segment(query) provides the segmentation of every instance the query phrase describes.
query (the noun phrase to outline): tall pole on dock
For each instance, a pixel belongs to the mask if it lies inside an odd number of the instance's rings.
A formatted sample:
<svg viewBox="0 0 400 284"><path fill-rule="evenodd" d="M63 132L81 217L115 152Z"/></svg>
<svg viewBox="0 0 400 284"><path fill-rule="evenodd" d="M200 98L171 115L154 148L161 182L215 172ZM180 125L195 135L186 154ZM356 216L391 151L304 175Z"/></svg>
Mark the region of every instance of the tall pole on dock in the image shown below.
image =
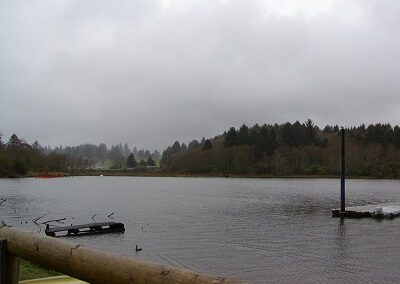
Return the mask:
<svg viewBox="0 0 400 284"><path fill-rule="evenodd" d="M345 167L345 130L344 126L342 126L341 131L341 212L345 212L345 172L346 174Z"/></svg>

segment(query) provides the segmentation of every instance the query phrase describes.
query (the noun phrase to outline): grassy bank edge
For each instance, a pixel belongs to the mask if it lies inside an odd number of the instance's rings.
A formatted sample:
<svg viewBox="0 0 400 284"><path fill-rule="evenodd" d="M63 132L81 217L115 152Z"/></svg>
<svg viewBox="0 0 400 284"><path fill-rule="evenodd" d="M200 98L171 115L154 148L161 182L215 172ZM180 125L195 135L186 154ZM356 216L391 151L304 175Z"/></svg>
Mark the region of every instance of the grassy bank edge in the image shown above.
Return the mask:
<svg viewBox="0 0 400 284"><path fill-rule="evenodd" d="M34 279L63 275L61 273L48 269L44 268L39 265L23 259L20 259L20 264L19 281Z"/></svg>

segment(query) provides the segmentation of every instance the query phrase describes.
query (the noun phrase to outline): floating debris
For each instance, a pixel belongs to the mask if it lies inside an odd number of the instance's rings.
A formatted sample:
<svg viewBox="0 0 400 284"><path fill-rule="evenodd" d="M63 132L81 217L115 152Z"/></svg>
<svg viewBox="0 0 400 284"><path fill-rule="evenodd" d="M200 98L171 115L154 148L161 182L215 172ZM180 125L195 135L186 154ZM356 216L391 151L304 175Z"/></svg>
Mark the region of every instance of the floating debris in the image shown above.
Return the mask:
<svg viewBox="0 0 400 284"><path fill-rule="evenodd" d="M54 237L65 236L77 235L90 234L113 233L120 232L125 232L124 223L112 222L100 222L98 223L91 223L87 224L75 225L59 227L51 228L47 227L45 231L46 235Z"/></svg>

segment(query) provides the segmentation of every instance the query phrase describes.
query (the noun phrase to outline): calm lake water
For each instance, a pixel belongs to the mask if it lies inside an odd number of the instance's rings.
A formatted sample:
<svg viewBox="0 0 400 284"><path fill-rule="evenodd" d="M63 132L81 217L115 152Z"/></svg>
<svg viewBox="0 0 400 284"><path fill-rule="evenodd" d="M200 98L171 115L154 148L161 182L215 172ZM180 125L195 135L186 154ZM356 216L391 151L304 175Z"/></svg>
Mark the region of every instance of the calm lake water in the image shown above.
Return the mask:
<svg viewBox="0 0 400 284"><path fill-rule="evenodd" d="M0 207L0 217L9 224L22 229L43 233L43 228L33 224L32 219L49 212L41 221L64 218L67 225L98 221L120 221L125 223L126 233L120 234L70 237L68 240L104 250L145 260L187 268L206 273L226 276L255 283L400 283L400 219L377 221L371 219L343 220L331 218L331 209L339 206L339 180L327 179L254 179L198 178L114 177L71 177L52 179L30 179L0 180L0 198L8 198ZM347 185L347 205L359 205L400 201L400 181L348 180ZM135 253L135 245L142 247L143 251Z"/></svg>

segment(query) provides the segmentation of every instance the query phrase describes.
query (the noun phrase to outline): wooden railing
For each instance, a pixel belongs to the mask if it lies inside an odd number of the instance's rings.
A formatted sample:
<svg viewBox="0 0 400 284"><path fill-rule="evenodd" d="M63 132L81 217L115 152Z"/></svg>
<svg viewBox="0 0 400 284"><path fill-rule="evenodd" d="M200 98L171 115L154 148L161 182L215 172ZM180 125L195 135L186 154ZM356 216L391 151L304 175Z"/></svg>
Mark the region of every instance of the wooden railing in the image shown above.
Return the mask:
<svg viewBox="0 0 400 284"><path fill-rule="evenodd" d="M1 283L14 284L18 283L19 258L25 259L42 266L90 283L161 283L165 284L172 283L227 283L239 283L230 279L199 274L190 270L165 266L137 260L92 249L81 245L75 244L62 240L19 230L11 227L2 227L0 230L1 273L0 271Z"/></svg>

